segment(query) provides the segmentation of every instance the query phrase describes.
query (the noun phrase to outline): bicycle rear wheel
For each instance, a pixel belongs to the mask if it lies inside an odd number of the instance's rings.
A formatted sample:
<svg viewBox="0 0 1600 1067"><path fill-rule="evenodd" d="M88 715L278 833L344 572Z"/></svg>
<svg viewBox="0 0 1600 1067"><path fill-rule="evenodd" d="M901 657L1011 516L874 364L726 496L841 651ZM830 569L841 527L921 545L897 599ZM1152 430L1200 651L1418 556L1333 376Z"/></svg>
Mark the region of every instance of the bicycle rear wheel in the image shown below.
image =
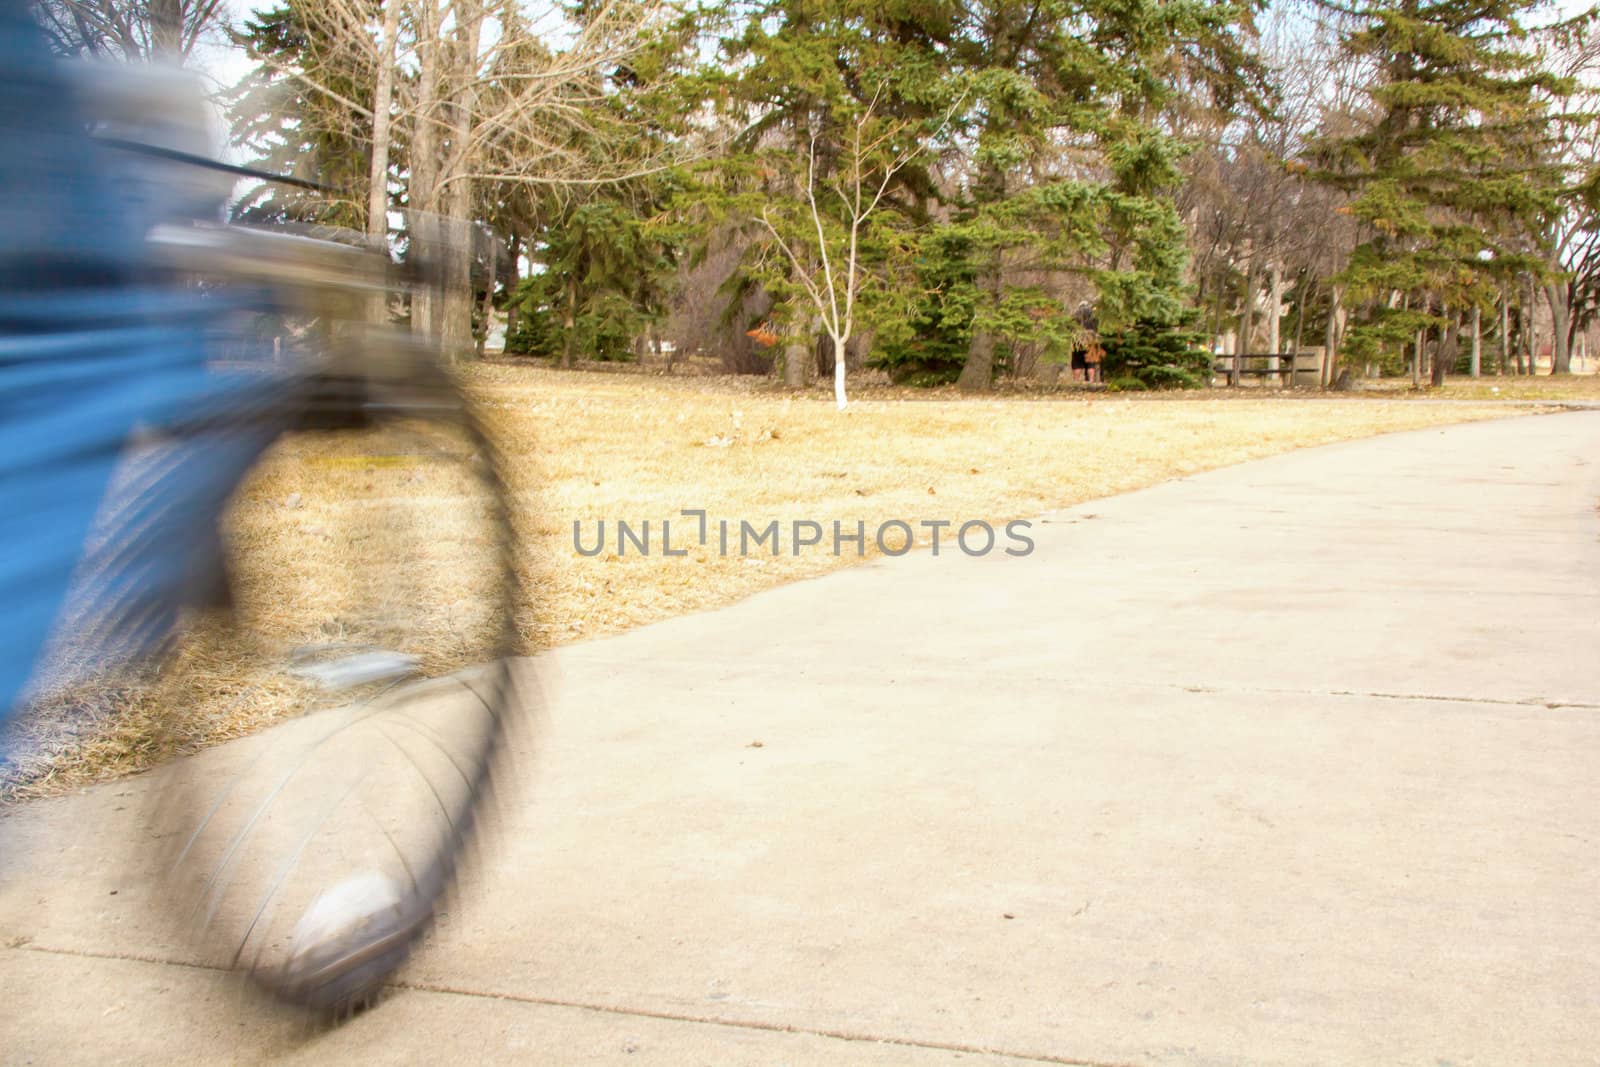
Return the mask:
<svg viewBox="0 0 1600 1067"><path fill-rule="evenodd" d="M170 899L209 962L240 970L281 998L322 1011L343 1012L371 997L425 933L452 884L479 823L512 717L522 710L512 667L517 599L513 529L496 455L460 391L441 373L425 373L390 382L322 380L299 426L280 436L236 495L220 533L226 580L200 611L162 670L162 693L178 731L201 709L207 730L227 729L233 713L243 733L265 720L286 720L245 740L213 749L173 767L161 804L161 828L172 846Z"/></svg>

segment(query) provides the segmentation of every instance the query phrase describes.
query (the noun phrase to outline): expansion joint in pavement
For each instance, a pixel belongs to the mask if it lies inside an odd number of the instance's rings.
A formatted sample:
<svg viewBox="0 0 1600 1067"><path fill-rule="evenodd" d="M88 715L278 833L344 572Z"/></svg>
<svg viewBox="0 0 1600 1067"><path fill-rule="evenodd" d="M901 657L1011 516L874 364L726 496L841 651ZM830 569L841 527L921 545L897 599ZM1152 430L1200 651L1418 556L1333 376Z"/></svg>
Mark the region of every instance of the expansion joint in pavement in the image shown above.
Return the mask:
<svg viewBox="0 0 1600 1067"><path fill-rule="evenodd" d="M1088 1059L896 1036L888 1036L825 1028L814 1028L761 1020L735 1019L564 999L512 994L488 993L439 984L402 982L393 983L392 988L428 993L482 998L673 1022L809 1036L848 1042L875 1044L1009 1059L1017 1062L1059 1065L1063 1067L1140 1067L1128 1061Z"/></svg>
<svg viewBox="0 0 1600 1067"><path fill-rule="evenodd" d="M821 1028L811 1028L761 1020L734 1019L566 999L481 991L443 984L399 981L389 984L390 990L501 1001L613 1015L745 1030L802 1035L845 1042L887 1045L931 1051L999 1057L1017 1062L1058 1065L1062 1067L1139 1067L1129 1062L1092 1059L984 1047L967 1044ZM207 964L133 953L95 952L48 946L24 940L6 944L5 949L76 958L112 960L227 974L227 969Z"/></svg>
<svg viewBox="0 0 1600 1067"><path fill-rule="evenodd" d="M1380 691L1333 689L1322 690L1314 689L1276 688L1174 683L1160 688L1174 688L1193 693L1237 693L1288 696L1332 697L1422 702L1464 703L1526 708L1600 710L1600 703L1575 700L1553 700L1542 697L1517 698L1468 696L1456 694L1404 693Z"/></svg>

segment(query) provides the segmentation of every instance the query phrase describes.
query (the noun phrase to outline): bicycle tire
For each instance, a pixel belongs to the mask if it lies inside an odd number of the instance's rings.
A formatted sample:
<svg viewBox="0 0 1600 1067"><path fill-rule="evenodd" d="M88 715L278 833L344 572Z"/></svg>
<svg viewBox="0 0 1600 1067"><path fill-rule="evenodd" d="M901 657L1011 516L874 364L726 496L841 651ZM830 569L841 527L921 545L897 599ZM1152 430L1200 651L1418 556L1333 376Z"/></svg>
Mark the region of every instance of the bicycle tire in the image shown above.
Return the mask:
<svg viewBox="0 0 1600 1067"><path fill-rule="evenodd" d="M470 401L449 375L423 358L390 378L308 378L262 466L236 493L234 512L256 510L255 524L232 517L225 533L226 593L203 602L162 668L164 700L177 704L217 650L246 660L249 692L287 706L282 724L175 764L161 793L158 831L171 843L168 901L205 962L240 972L278 999L324 1014L341 1015L371 1000L427 933L456 882L481 824L514 719L526 710L516 682L517 539L501 462ZM342 522L313 536L347 547L373 541L353 555L326 545L303 552L303 535L278 546L262 519L305 531L314 485L281 500L285 468L331 481L314 505ZM439 590L419 588L423 575L464 587L463 623L437 616ZM288 578L292 599L261 556L272 551L315 574ZM289 600L317 602L300 618L283 618ZM331 640L312 653L293 645L320 632ZM435 551L449 536L464 539L458 555ZM346 499L352 485L368 489L370 497Z"/></svg>

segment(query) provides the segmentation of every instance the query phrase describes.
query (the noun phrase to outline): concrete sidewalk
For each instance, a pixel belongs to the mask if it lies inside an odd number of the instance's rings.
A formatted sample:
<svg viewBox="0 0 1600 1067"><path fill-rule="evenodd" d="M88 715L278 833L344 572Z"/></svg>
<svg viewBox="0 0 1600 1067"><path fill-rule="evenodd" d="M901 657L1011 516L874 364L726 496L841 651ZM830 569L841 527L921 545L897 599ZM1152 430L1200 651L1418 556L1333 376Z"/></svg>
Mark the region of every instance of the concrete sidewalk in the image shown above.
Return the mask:
<svg viewBox="0 0 1600 1067"><path fill-rule="evenodd" d="M476 885L384 1005L327 1034L253 1013L157 932L138 822L140 780L28 807L0 826L0 1062L488 1059L555 1064L1108 1064L1595 1063L1600 1053L1600 414L1584 412L1474 424L1310 450L1084 505L1047 518L1029 558L912 555L777 589L726 609L575 647L546 660L547 720Z"/></svg>

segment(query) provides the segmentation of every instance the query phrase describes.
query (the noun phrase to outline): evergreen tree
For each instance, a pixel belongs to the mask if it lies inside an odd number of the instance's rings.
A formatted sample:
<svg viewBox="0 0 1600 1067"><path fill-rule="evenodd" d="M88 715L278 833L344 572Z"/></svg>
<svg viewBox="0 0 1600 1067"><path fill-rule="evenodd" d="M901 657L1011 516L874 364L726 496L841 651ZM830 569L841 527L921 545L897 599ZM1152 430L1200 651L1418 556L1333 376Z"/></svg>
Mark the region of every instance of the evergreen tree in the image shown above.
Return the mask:
<svg viewBox="0 0 1600 1067"><path fill-rule="evenodd" d="M550 199L547 225L528 253L535 266L511 298L517 309L516 329L507 336L507 351L555 357L568 368L578 360L614 361L632 359L639 334L664 315L668 282L678 258L676 228L660 218L663 205L672 197L669 183L658 178L587 190L576 198Z"/></svg>
<svg viewBox="0 0 1600 1067"><path fill-rule="evenodd" d="M231 90L229 102L235 143L249 153L248 166L316 182L335 191L326 193L266 182L250 188L235 206L236 217L249 222L296 221L363 229L366 223L365 193L370 158L371 118L349 105L353 103L370 111L376 72L360 50L350 48L348 39L320 17L313 0L283 0L275 6L254 12L235 36L259 66ZM285 71L312 71L310 78L295 77Z"/></svg>
<svg viewBox="0 0 1600 1067"><path fill-rule="evenodd" d="M1076 334L1070 307L1038 284L1022 284L1008 276L1023 272L1079 276L1093 282L1101 324L1110 330L1140 322L1178 325L1182 314L1186 236L1173 204L1182 145L1160 120L1178 85L1233 103L1250 100L1259 90L1259 74L1242 44L1252 25L1253 4L1142 0L988 0L973 7L952 40L952 54L977 86L963 129L973 145L971 172L946 229L976 266L968 295L973 308L967 356L959 380L964 389L987 389L1007 346L1042 342L1047 353L1061 359Z"/></svg>
<svg viewBox="0 0 1600 1067"><path fill-rule="evenodd" d="M531 272L506 299L514 324L507 337L507 351L553 356L566 368L579 360L622 361L634 357L645 333L665 316L673 277L684 242L684 227L674 209L682 197L686 179L682 167L651 165L669 156L668 145L689 135L688 120L698 107L682 89L690 43L687 29L680 25L649 33L608 76L609 91L572 108L566 132L553 142L583 172L601 174L622 169L629 158L641 161L639 176L590 184L502 185L491 187L502 210L487 205L480 213L505 224L530 261ZM514 84L519 65L507 62L496 77ZM581 21L591 10L580 4L573 11Z"/></svg>
<svg viewBox="0 0 1600 1067"><path fill-rule="evenodd" d="M991 0L975 5L903 0L882 7L845 0L779 0L750 9L741 36L724 43L730 99L757 115L746 134L748 197L791 202L804 187L808 146L818 145L817 166L831 179L851 125L870 104L885 128L898 124L924 140L919 159L898 174L874 233L877 272L866 311L875 332L875 361L906 381L962 380L964 386L986 389L1011 348L1025 345L1062 361L1084 337L1065 293L1070 286L1088 287L1107 326L1177 328L1183 315L1186 236L1172 202L1183 145L1163 130L1162 113L1178 86L1236 103L1259 93L1259 73L1243 51L1253 6L1155 0ZM797 211L792 231L801 240L811 220ZM796 289L775 275L768 283L778 293Z"/></svg>
<svg viewBox="0 0 1600 1067"><path fill-rule="evenodd" d="M1104 351L1102 372L1108 384L1142 388L1196 388L1209 385L1212 375L1212 354L1204 347L1203 338L1197 327L1202 312L1199 308L1185 307L1169 317L1142 318L1120 327L1101 330L1099 339Z"/></svg>
<svg viewBox="0 0 1600 1067"><path fill-rule="evenodd" d="M725 233L728 226L744 228L752 255L741 268L772 300L771 322L785 339L786 376L793 385L804 381L794 361L805 359L819 333L841 338L871 334L875 346L893 342L918 288L915 252L933 195L929 166L949 139L951 108L964 92L959 74L939 53L939 41L948 37L961 9L943 0L894 0L884 5L853 0L774 0L738 10L737 32L724 37L704 88L737 131L731 156L718 162L716 191L704 202L707 233Z"/></svg>
<svg viewBox="0 0 1600 1067"><path fill-rule="evenodd" d="M1365 226L1364 237L1339 278L1353 299L1365 301L1365 316L1348 333L1346 352L1367 360L1436 329L1444 331L1434 374L1440 379L1454 348L1461 314L1475 304L1488 309L1501 289L1543 269L1533 239L1560 210L1564 179L1552 148L1547 100L1571 87L1542 68L1524 19L1543 4L1536 0L1378 0L1342 10L1356 25L1343 41L1346 53L1370 62L1376 74L1367 90L1377 121L1352 135L1318 143L1319 177L1352 196L1344 210Z"/></svg>

